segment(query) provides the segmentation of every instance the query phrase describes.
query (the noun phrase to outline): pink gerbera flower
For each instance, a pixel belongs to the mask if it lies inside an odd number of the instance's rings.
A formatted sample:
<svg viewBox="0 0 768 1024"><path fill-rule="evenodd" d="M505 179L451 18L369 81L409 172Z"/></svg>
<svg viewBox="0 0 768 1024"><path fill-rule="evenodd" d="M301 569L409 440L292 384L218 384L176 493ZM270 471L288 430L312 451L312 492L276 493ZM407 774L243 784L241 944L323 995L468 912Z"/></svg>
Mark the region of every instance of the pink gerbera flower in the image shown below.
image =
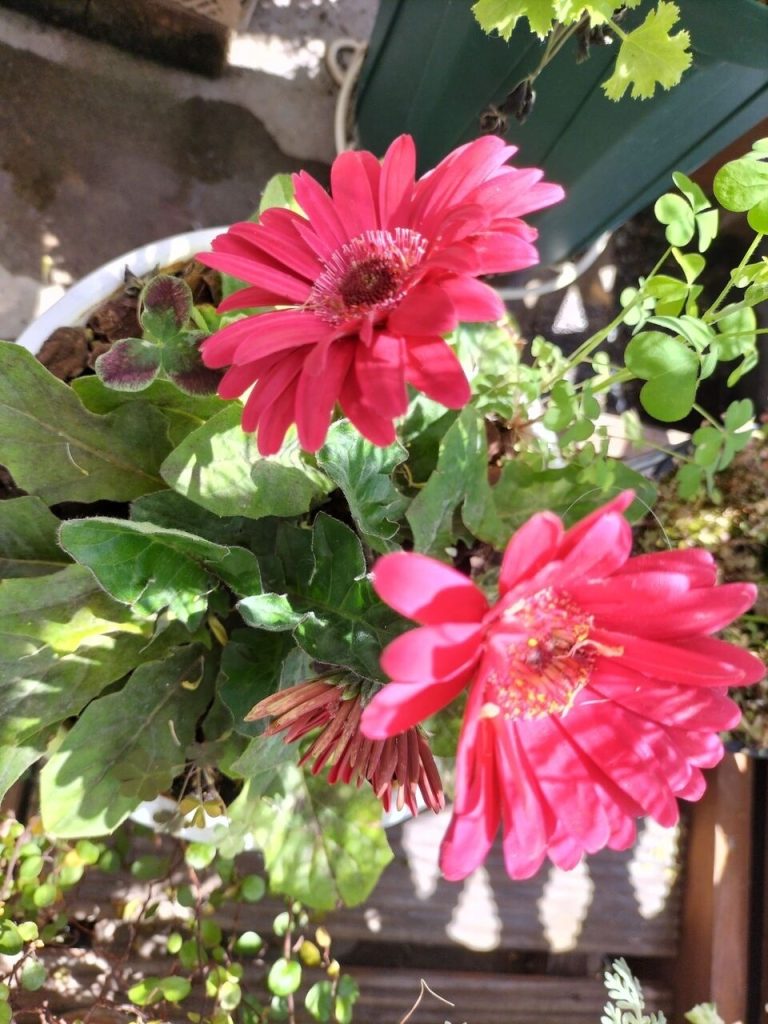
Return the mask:
<svg viewBox="0 0 768 1024"><path fill-rule="evenodd" d="M313 452L323 444L335 403L370 441L385 446L395 441L394 419L406 412L408 383L450 408L460 408L470 399L470 387L457 359L442 337L461 322L497 321L505 311L499 296L477 276L519 270L537 262L536 231L519 218L562 199L562 188L542 182L542 170L507 167L506 161L516 150L495 137L483 137L456 150L416 182L414 142L408 135L393 141L381 163L368 151L341 153L331 168L331 196L307 172L294 175L295 198L306 216L284 209L268 209L257 223L238 223L213 241L213 252L198 255L203 263L251 283L222 302L219 312L259 306L283 307L243 319L218 331L201 347L207 367L229 367L218 390L222 397L235 398L253 386L243 413L243 429L258 430L258 449L265 455L278 451L288 426L296 421L301 446Z"/></svg>
<svg viewBox="0 0 768 1024"><path fill-rule="evenodd" d="M698 800L706 787L700 768L716 765L724 750L718 732L736 724L740 711L727 695L727 687L757 682L765 674L761 661L749 652L711 636L749 609L757 589L747 582L717 586L714 560L704 549L677 550L631 557L631 530L622 513L634 497L629 491L566 531L552 513L537 514L509 541L500 570L498 602L491 606L476 585L455 570L417 553L384 555L376 564L374 586L384 601L422 626L397 638L384 652L381 664L393 680L374 697L362 716L363 732L377 739L400 733L443 707L471 684L458 750L453 817L441 851L441 868L448 879L462 879L483 861L501 824L506 866L511 878L534 875L547 855L558 867L572 868L583 855L607 847L623 850L634 842L636 817L646 814L667 827L678 819L677 797Z"/></svg>

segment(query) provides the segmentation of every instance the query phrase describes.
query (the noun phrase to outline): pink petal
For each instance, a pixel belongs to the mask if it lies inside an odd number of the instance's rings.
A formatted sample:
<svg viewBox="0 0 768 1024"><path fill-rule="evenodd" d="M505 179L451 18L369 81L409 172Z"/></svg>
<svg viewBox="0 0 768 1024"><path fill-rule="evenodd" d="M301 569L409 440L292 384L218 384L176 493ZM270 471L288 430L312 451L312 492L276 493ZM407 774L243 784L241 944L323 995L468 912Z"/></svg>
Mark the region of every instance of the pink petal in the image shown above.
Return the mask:
<svg viewBox="0 0 768 1024"><path fill-rule="evenodd" d="M563 534L563 527L559 518L550 512L542 512L534 515L515 533L507 545L501 567L499 581L499 592L503 595L524 579L533 576L545 565L554 558Z"/></svg>
<svg viewBox="0 0 768 1024"><path fill-rule="evenodd" d="M766 676L766 666L757 655L735 644L712 637L697 637L686 640L680 645L688 657L703 656L722 669L729 669L740 674L738 680L731 678L728 685L747 686L761 681Z"/></svg>
<svg viewBox="0 0 768 1024"><path fill-rule="evenodd" d="M199 261L208 266L231 275L240 280L244 281L279 297L280 304L287 305L306 302L310 294L311 286L309 282L287 270L283 271L270 266L264 262L230 254L213 252L199 254Z"/></svg>
<svg viewBox="0 0 768 1024"><path fill-rule="evenodd" d="M494 719L497 737L497 756L501 785L504 860L508 875L514 879L530 878L538 871L546 855L548 839L554 828L555 821L553 813L543 798L537 780L529 765L515 725Z"/></svg>
<svg viewBox="0 0 768 1024"><path fill-rule="evenodd" d="M331 168L331 190L335 209L348 237L352 238L379 227L378 216L378 180L380 173L380 165L374 156L367 151L343 151L334 161Z"/></svg>
<svg viewBox="0 0 768 1024"><path fill-rule="evenodd" d="M518 720L517 726L519 738L545 799L560 825L568 835L577 840L582 850L592 852L603 847L607 842L610 832L607 816L595 792L596 784L595 773L589 762L581 756L568 741L559 719L550 717L534 720Z"/></svg>
<svg viewBox="0 0 768 1024"><path fill-rule="evenodd" d="M647 676L694 686L742 685L745 668L751 668L758 659L751 658L748 662L742 657L745 652L733 645L701 638L690 638L678 644L657 641L617 631L594 628L589 632L592 640L610 649L617 649L623 651L618 657L605 658L605 672L612 672L611 666L625 666ZM705 644L715 643L721 646L710 650Z"/></svg>
<svg viewBox="0 0 768 1024"><path fill-rule="evenodd" d="M402 338L378 331L370 346L358 345L355 354L355 375L359 392L365 402L381 415L389 418L404 415L408 406L408 396L405 383L405 347Z"/></svg>
<svg viewBox="0 0 768 1024"><path fill-rule="evenodd" d="M658 640L678 639L716 632L728 625L751 607L756 598L756 586L746 583L732 583L713 588L699 588L682 593L664 595L657 593L651 604L630 600L619 608L615 604L590 602L588 610L593 614L597 625L610 630L626 628L628 612L633 634Z"/></svg>
<svg viewBox="0 0 768 1024"><path fill-rule="evenodd" d="M440 850L440 866L445 878L453 881L463 879L484 861L493 843L500 824L500 809L499 778L496 760L494 729L491 720L482 719L473 745L472 760L474 776L470 783L466 810L460 813L455 810Z"/></svg>
<svg viewBox="0 0 768 1024"><path fill-rule="evenodd" d="M690 581L687 575L678 573L645 571L635 574L617 573L608 578L576 581L566 587L569 593L581 608L599 617L607 608L608 614L620 619L622 624L626 623L627 608L636 602L668 601L674 604L680 596L690 592Z"/></svg>
<svg viewBox="0 0 768 1024"><path fill-rule="evenodd" d="M434 284L425 283L415 285L388 317L388 326L391 331L405 335L431 335L447 333L455 329L458 322L452 303L441 287Z"/></svg>
<svg viewBox="0 0 768 1024"><path fill-rule="evenodd" d="M274 291L256 286L252 286L237 290L220 302L217 308L217 312L222 314L243 309L250 309L280 305L285 305L284 297Z"/></svg>
<svg viewBox="0 0 768 1024"><path fill-rule="evenodd" d="M619 704L639 716L661 724L697 730L709 730L718 731L731 728L734 723L734 708L737 722L740 713L734 702L725 695L712 688L693 688L689 686L655 682L638 674L629 674L625 669L621 676L612 675L608 669L602 668L593 672L589 688L607 699Z"/></svg>
<svg viewBox="0 0 768 1024"><path fill-rule="evenodd" d="M382 228L387 229L398 226L406 226L410 202L414 187L416 163L416 153L413 139L407 135L401 135L392 142L383 158L379 190L379 200L381 223Z"/></svg>
<svg viewBox="0 0 768 1024"><path fill-rule="evenodd" d="M309 360L306 361L298 384L296 396L296 418L300 443L305 450L315 452L323 445L327 434L331 415L341 389L341 385L350 367L355 351L355 344L351 340L343 339L334 342L330 345L325 362L325 371L321 376L308 372Z"/></svg>
<svg viewBox="0 0 768 1024"><path fill-rule="evenodd" d="M249 241L260 250L307 280L314 281L321 269L321 264L313 250L304 242L295 230L295 222L307 222L292 210L272 208L265 211L260 217L259 223L245 222L233 225L230 231L241 236Z"/></svg>
<svg viewBox="0 0 768 1024"><path fill-rule="evenodd" d="M420 627L400 635L386 647L381 656L381 666L386 674L399 682L412 683L423 681L439 682L469 667L477 661L481 652L480 643L484 629L480 624L451 623Z"/></svg>
<svg viewBox="0 0 768 1024"><path fill-rule="evenodd" d="M239 397L246 390L253 385L259 376L258 367L253 364L247 364L243 366L230 367L220 381L217 392L222 399L233 399Z"/></svg>
<svg viewBox="0 0 768 1024"><path fill-rule="evenodd" d="M462 408L471 399L471 388L459 361L447 343L441 337L416 337L412 336L407 338L407 351L408 365L406 371L406 381L429 397L450 408Z"/></svg>
<svg viewBox="0 0 768 1024"><path fill-rule="evenodd" d="M596 523L605 515L613 513L622 513L628 509L634 500L635 496L633 491L626 489L610 501L592 512L569 528L565 533L559 553L559 558L563 557L574 548Z"/></svg>
<svg viewBox="0 0 768 1024"><path fill-rule="evenodd" d="M410 552L397 552L380 557L374 565L373 586L379 597L402 615L425 625L437 625L445 622L464 623L479 623L488 611L488 604L484 595L469 578L452 568L424 555Z"/></svg>
<svg viewBox="0 0 768 1024"><path fill-rule="evenodd" d="M289 385L262 416L258 424L257 446L261 455L266 457L278 453L283 443L285 435L294 418L295 388Z"/></svg>
<svg viewBox="0 0 768 1024"><path fill-rule="evenodd" d="M453 304L455 314L460 322L474 322L495 321L501 319L505 313L504 302L495 290L482 282L470 277L445 278L440 284L440 288Z"/></svg>
<svg viewBox="0 0 768 1024"><path fill-rule="evenodd" d="M260 374L258 383L249 396L244 411L242 423L244 431L254 431L268 411L288 388L293 396L295 393L295 386L304 358L303 350L297 350L282 357L272 365L267 373Z"/></svg>
<svg viewBox="0 0 768 1024"><path fill-rule="evenodd" d="M401 733L426 719L449 704L463 689L471 676L472 669L468 669L452 678L439 683L428 682L414 683L389 682L373 698L364 710L361 720L361 728L364 735L373 740L385 739Z"/></svg>
<svg viewBox="0 0 768 1024"><path fill-rule="evenodd" d="M626 562L630 554L632 545L632 533L628 522L618 513L610 512L595 520L588 531L580 535L578 542L570 548L560 564L553 568L550 583L559 587L572 586L577 581L609 575ZM560 551L568 541L570 530L565 534Z"/></svg>
<svg viewBox="0 0 768 1024"><path fill-rule="evenodd" d="M494 232L478 236L471 241L477 260L477 272L483 274L506 273L527 268L539 262L538 251L530 241L517 237L506 232Z"/></svg>
<svg viewBox="0 0 768 1024"><path fill-rule="evenodd" d="M392 419L381 415L362 400L359 388L353 374L348 374L343 383L339 399L343 412L361 434L374 444L384 447L391 445L396 439L396 431Z"/></svg>
<svg viewBox="0 0 768 1024"><path fill-rule="evenodd" d="M335 250L350 239L340 219L335 206L329 195L311 175L303 171L292 176L296 201L309 219L312 229L330 249ZM302 237L309 241L302 231Z"/></svg>
<svg viewBox="0 0 768 1024"><path fill-rule="evenodd" d="M231 358L235 364L247 363L289 349L317 344L332 338L335 330L312 313L299 310L279 310L256 315L223 328L204 344L204 358L207 359L207 349L214 339L236 337L240 339Z"/></svg>
<svg viewBox="0 0 768 1024"><path fill-rule="evenodd" d="M617 575L641 572L670 572L683 573L688 576L691 587L711 586L715 584L717 575L716 563L711 553L703 549L677 549L638 555L630 558L624 566L617 570Z"/></svg>

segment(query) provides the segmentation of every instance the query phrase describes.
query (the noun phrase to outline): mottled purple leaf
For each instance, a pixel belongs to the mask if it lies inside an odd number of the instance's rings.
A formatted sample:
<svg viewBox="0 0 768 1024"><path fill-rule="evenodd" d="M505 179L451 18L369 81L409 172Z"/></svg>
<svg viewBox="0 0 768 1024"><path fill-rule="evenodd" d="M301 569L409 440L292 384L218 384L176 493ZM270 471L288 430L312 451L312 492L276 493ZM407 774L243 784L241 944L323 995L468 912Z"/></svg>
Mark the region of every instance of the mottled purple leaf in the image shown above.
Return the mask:
<svg viewBox="0 0 768 1024"><path fill-rule="evenodd" d="M105 385L116 390L137 391L145 389L156 377L160 367L160 350L150 342L140 339L130 338L116 342L109 351L103 354L96 360L95 369L98 376Z"/></svg>
<svg viewBox="0 0 768 1024"><path fill-rule="evenodd" d="M143 291L140 300L140 319L144 333L156 341L163 342L173 339L185 326L190 318L193 302L191 290L184 281L169 275L159 275L148 282Z"/></svg>
<svg viewBox="0 0 768 1024"><path fill-rule="evenodd" d="M203 364L199 349L199 342L207 336L200 332L186 332L184 336L178 338L170 345L163 350L162 359L163 369L170 380L185 393L199 396L215 394L224 371L210 369Z"/></svg>

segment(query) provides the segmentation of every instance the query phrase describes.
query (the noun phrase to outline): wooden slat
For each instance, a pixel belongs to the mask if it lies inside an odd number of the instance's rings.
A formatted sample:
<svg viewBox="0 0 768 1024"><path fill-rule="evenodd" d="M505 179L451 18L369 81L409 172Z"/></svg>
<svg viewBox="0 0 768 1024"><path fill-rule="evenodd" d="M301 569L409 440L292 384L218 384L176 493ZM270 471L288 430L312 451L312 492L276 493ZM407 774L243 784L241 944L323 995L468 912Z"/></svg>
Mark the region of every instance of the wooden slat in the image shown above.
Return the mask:
<svg viewBox="0 0 768 1024"><path fill-rule="evenodd" d="M677 949L680 885L678 877L678 832L645 825L635 849L624 852L602 851L572 873L546 867L531 881L514 882L507 877L499 844L493 850L484 867L460 885L440 878L437 861L440 840L449 816L426 814L388 831L395 855L369 900L358 908L340 910L328 915L329 928L343 955L355 942L404 943L460 949L598 954L617 952L629 956L672 957ZM90 872L76 896L75 910L91 917L95 906L107 918L115 915L114 905L141 895L141 888L129 874L105 877ZM244 908L225 908L216 916L225 931L240 926L245 914L249 927L267 933L280 906L272 900ZM252 856L252 870L260 870L259 858Z"/></svg>
<svg viewBox="0 0 768 1024"><path fill-rule="evenodd" d="M715 1001L721 1016L728 1021L744 1021L746 1012L748 984L748 940L750 895L751 819L754 764L745 754L728 755L710 776L708 790L692 816L687 869L687 881L682 923L680 962L685 967L677 973L676 1010L679 1015L696 1003Z"/></svg>
<svg viewBox="0 0 768 1024"><path fill-rule="evenodd" d="M412 1020L416 1024L444 1024L447 1020L457 1024L562 1024L598 1024L605 1001L605 990L600 979L563 978L442 971L429 971L424 978L434 992L454 1003L454 1008L448 1007L426 994ZM421 974L417 971L389 972L372 968L356 968L351 972L360 987L361 997L355 1008L355 1024L396 1024L405 1016L419 995ZM669 990L646 982L644 989L647 1009L669 1012L671 1003Z"/></svg>

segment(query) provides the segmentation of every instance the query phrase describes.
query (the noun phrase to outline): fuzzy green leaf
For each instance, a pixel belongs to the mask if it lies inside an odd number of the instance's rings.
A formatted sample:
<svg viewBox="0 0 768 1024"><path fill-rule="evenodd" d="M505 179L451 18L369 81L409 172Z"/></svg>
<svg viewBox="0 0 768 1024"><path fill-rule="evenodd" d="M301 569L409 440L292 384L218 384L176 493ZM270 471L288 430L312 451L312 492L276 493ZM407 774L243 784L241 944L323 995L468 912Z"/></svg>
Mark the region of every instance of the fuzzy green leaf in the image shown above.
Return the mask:
<svg viewBox="0 0 768 1024"><path fill-rule="evenodd" d="M657 84L668 90L680 81L683 73L691 64L692 56L689 49L690 37L688 32L682 30L672 35L671 30L679 18L679 10L676 4L663 0L659 0L657 8L649 13L643 23L623 37L613 75L601 86L610 100L620 100L630 86L632 98L644 99L653 97Z"/></svg>
<svg viewBox="0 0 768 1024"><path fill-rule="evenodd" d="M41 812L46 831L61 837L104 835L114 830L140 802L140 780L135 778L131 793L127 792L121 768L126 762L153 782L155 792L168 787L184 763L186 747L194 740L197 721L210 700L210 690L201 684L190 689L189 683L199 678L202 648L191 646L178 649L164 660L151 662L136 669L123 690L92 701L47 763L41 774Z"/></svg>
<svg viewBox="0 0 768 1024"><path fill-rule="evenodd" d="M26 577L50 574L66 566L70 561L57 544L59 521L39 498L30 495L17 498L0 501L0 578Z"/></svg>
<svg viewBox="0 0 768 1024"><path fill-rule="evenodd" d="M309 509L313 501L330 491L334 485L324 474L313 468L294 440L286 444L277 456L266 458L259 455L253 435L244 433L240 426L241 408L236 402L232 404L187 436L163 464L161 471L164 479L175 490L218 515L225 516L238 515L251 517L300 515Z"/></svg>
<svg viewBox="0 0 768 1024"><path fill-rule="evenodd" d="M173 629L165 629L152 641L148 626L140 633L122 631L120 622L106 625L103 633L89 637L73 651L62 655L29 639L0 633L0 743L20 741L36 735L43 729L75 716L108 686L122 678L138 665L163 655L180 637ZM117 614L126 615L125 609L115 604Z"/></svg>
<svg viewBox="0 0 768 1024"><path fill-rule="evenodd" d="M118 600L130 605L143 615L152 616L164 611L193 629L198 625L207 607L208 594L215 588L217 581L223 582L242 596L262 590L257 559L246 549L224 547L184 532L131 521L96 517L90 519L69 521L62 524L60 539L63 548L81 563L90 569L107 592Z"/></svg>
<svg viewBox="0 0 768 1024"><path fill-rule="evenodd" d="M408 458L408 453L398 442L386 448L379 447L366 440L349 422L343 420L332 424L325 444L317 454L318 465L342 490L364 542L378 553L395 550L398 546L393 539L398 531L398 524L409 502L397 489L392 480L393 471Z"/></svg>
<svg viewBox="0 0 768 1024"><path fill-rule="evenodd" d="M380 820L380 804L370 790L336 785L332 787L292 765L281 771L280 782L260 800L252 819L254 842L262 850L272 892L287 894L313 909L331 910L340 902L350 906L358 905L369 895L392 856Z"/></svg>
<svg viewBox="0 0 768 1024"><path fill-rule="evenodd" d="M21 488L40 497L48 504L66 501L88 502L103 499L125 501L165 486L158 474L159 466L170 448L166 438L167 422L160 411L141 403L131 403L105 416L94 415L83 407L72 389L49 373L28 351L16 345L0 341L0 432L3 461Z"/></svg>

